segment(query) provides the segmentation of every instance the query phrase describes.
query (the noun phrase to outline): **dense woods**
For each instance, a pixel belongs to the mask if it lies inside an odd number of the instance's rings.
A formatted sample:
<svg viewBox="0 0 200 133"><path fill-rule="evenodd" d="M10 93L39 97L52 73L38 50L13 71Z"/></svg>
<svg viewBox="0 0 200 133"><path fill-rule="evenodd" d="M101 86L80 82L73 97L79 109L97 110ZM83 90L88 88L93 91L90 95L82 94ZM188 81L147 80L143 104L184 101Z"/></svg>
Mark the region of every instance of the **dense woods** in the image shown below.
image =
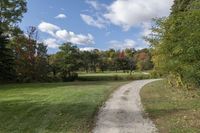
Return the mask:
<svg viewBox="0 0 200 133"><path fill-rule="evenodd" d="M153 50L153 59L155 66L155 70L159 73L163 75L168 77L169 83L173 86L190 88L191 87L200 85L200 61L199 63L200 57L199 55L200 47L200 0L175 0L172 9L170 16L166 18L156 19L154 27L152 29L152 33L151 37L147 39L151 43Z"/></svg>

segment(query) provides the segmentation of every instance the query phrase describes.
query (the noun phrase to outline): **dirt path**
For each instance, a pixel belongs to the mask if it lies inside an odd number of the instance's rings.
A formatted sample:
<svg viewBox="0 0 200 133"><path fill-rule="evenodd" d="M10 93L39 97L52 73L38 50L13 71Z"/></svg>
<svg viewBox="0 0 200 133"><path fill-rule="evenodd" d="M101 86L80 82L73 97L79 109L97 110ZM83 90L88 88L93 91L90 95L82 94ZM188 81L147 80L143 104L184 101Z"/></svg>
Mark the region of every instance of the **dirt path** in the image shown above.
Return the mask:
<svg viewBox="0 0 200 133"><path fill-rule="evenodd" d="M105 105L100 111L97 120L96 126L93 131L93 133L151 133L156 131L156 129L154 125L151 120L147 118L143 118L143 109L142 107L139 93L141 88L146 84L156 80L137 80L139 81L135 81L123 86L113 93L112 97L107 101Z"/></svg>

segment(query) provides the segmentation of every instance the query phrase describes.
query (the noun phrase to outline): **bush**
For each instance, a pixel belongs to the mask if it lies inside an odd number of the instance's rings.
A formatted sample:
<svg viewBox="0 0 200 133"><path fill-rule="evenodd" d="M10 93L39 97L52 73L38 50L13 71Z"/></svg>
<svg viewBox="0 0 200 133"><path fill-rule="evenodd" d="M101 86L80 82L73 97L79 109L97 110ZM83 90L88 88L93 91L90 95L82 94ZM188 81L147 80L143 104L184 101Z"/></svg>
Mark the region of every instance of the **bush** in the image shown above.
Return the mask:
<svg viewBox="0 0 200 133"><path fill-rule="evenodd" d="M135 74L131 75L125 75L121 76L119 75L99 76L84 76L78 77L78 80L81 81L117 81L121 80L125 81L128 80L126 81L133 80L148 79L152 78L151 77L151 76L150 74L146 75L148 74Z"/></svg>
<svg viewBox="0 0 200 133"><path fill-rule="evenodd" d="M70 76L64 77L61 79L65 82L68 82L77 80L78 78L78 74L76 73L72 73Z"/></svg>

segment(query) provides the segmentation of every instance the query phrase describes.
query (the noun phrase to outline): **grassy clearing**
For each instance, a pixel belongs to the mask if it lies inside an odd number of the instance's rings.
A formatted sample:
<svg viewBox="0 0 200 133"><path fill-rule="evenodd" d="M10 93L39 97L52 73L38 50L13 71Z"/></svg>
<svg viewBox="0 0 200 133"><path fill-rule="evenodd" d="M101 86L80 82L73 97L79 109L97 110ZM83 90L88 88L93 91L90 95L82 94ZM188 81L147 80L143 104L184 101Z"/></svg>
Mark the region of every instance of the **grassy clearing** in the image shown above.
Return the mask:
<svg viewBox="0 0 200 133"><path fill-rule="evenodd" d="M58 133L64 132L71 133L88 133L91 129L93 122L95 113L99 107L107 98L112 91L119 86L126 82L74 82L72 83L58 83L38 84L34 84L0 85L0 132L3 133Z"/></svg>
<svg viewBox="0 0 200 133"><path fill-rule="evenodd" d="M79 73L79 77L78 80L83 81L110 81L125 80L134 80L143 79L147 79L151 78L151 75L147 72L133 72L132 74L128 73L124 73L120 71L118 72L105 72L101 73L103 72L97 73Z"/></svg>
<svg viewBox="0 0 200 133"><path fill-rule="evenodd" d="M200 90L195 90L187 91L179 90L172 88L168 86L166 81L157 81L147 85L142 89L141 94L142 102L146 111L151 119L152 119L161 133L199 133L200 131Z"/></svg>

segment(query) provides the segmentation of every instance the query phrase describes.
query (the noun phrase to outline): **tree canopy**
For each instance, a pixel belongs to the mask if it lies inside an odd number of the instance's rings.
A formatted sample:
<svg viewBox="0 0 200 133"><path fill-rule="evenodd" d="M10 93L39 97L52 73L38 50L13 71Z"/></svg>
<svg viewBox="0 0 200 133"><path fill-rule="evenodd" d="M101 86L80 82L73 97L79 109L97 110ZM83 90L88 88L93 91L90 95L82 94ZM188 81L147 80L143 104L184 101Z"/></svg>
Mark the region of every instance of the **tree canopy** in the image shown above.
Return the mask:
<svg viewBox="0 0 200 133"><path fill-rule="evenodd" d="M155 64L155 69L164 75L168 75L170 83L173 84L175 80L176 86L185 86L187 87L191 85L200 85L200 61L199 63L200 57L199 55L200 47L200 2L196 0L176 0L172 9L172 14L168 18L156 20L155 25L152 30L153 34L151 35L153 36L148 39L151 44L153 48L153 60Z"/></svg>

